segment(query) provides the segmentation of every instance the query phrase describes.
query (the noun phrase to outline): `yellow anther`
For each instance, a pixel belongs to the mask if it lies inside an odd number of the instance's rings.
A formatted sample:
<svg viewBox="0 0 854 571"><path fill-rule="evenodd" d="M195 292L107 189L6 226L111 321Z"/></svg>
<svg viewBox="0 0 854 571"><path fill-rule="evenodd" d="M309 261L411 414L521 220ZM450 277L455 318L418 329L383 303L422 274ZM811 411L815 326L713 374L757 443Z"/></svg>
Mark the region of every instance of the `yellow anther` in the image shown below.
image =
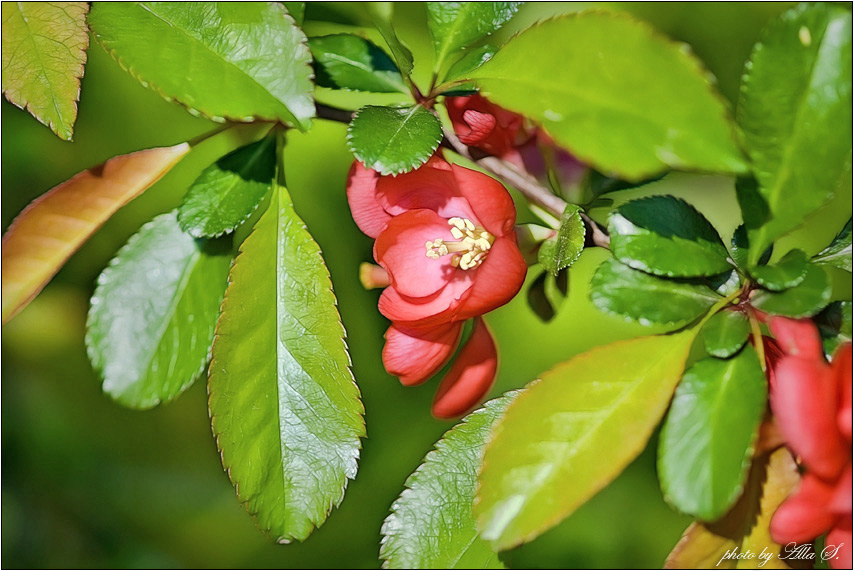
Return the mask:
<svg viewBox="0 0 854 571"><path fill-rule="evenodd" d="M437 259L452 253L451 266L465 270L478 267L486 257L495 239L493 235L484 229L475 225L471 220L459 217L453 217L448 220L451 235L455 238L455 241L446 241L440 238L425 242L426 256L431 259Z"/></svg>

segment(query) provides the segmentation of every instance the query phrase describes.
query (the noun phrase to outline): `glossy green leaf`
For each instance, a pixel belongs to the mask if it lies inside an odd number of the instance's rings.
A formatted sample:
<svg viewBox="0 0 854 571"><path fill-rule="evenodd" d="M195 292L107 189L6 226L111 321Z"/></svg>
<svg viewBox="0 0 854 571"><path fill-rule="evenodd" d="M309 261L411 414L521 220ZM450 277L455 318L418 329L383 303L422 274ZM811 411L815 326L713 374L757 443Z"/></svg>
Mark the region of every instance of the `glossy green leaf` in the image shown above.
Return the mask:
<svg viewBox="0 0 854 571"><path fill-rule="evenodd" d="M763 288L774 291L781 291L796 286L802 282L806 275L809 263L806 255L802 250L795 249L790 251L774 264L755 266L750 272L752 276Z"/></svg>
<svg viewBox="0 0 854 571"><path fill-rule="evenodd" d="M472 511L477 473L491 428L519 392L515 391L487 403L443 435L421 465L406 481L406 488L391 507L391 513L383 523L380 556L384 561L384 568L399 569L499 569L504 568L490 545L478 536Z"/></svg>
<svg viewBox="0 0 854 571"><path fill-rule="evenodd" d="M728 272L706 278L706 283L710 288L721 296L726 297L734 293L742 286L743 279L737 270L734 268Z"/></svg>
<svg viewBox="0 0 854 571"><path fill-rule="evenodd" d="M730 248L732 259L738 267L744 270L748 269L749 265L748 261L749 247L748 231L745 225L743 224L737 227L732 237ZM770 259L773 252L773 246L769 246L763 254L759 261L759 264L767 264Z"/></svg>
<svg viewBox="0 0 854 571"><path fill-rule="evenodd" d="M446 75L446 81L450 81L468 76L475 70L491 59L497 51L497 47L488 44L479 46L466 51L462 57L450 67Z"/></svg>
<svg viewBox="0 0 854 571"><path fill-rule="evenodd" d="M819 328L823 341L825 352L829 355L833 353L840 344L852 341L852 301L838 301L832 303L815 317L815 321Z"/></svg>
<svg viewBox="0 0 854 571"><path fill-rule="evenodd" d="M204 170L189 189L178 211L178 220L183 230L196 237L215 237L232 231L240 224L249 218L269 191L275 176L276 160L275 138L269 136L259 141L240 148L226 155Z"/></svg>
<svg viewBox="0 0 854 571"><path fill-rule="evenodd" d="M823 250L813 258L813 261L820 264L833 266L847 271L852 273L852 221L850 218L846 225L834 239L828 247Z"/></svg>
<svg viewBox="0 0 854 571"><path fill-rule="evenodd" d="M831 197L839 181L846 177L849 181L852 150L852 12L843 6L826 3L805 4L792 9L770 25L753 51L743 79L738 114L746 149L752 161L759 192L769 206L770 216L767 222L755 228L748 224L751 246L749 260L755 266L761 253L775 239L801 224L805 216L819 207Z"/></svg>
<svg viewBox="0 0 854 571"><path fill-rule="evenodd" d="M703 215L685 201L671 196L652 196L625 203L612 212L609 220L610 248L615 258L630 266L653 274L674 277L712 276L726 271L732 267L727 260L728 253L715 229Z"/></svg>
<svg viewBox="0 0 854 571"><path fill-rule="evenodd" d="M123 405L135 408L148 408L174 399L192 384L207 363L216 323L226 284L231 258L231 248L227 242L205 242L194 239L180 230L175 211L155 218L130 239L99 277L88 316L86 342L88 353L94 367L103 376L103 390Z"/></svg>
<svg viewBox="0 0 854 571"><path fill-rule="evenodd" d="M384 175L398 174L412 170L425 163L438 147L443 135L441 123L431 112L419 105L399 109L390 107L366 106L359 110L348 128L348 144L355 157L367 167L377 171Z"/></svg>
<svg viewBox="0 0 854 571"><path fill-rule="evenodd" d="M659 36L645 24L613 12L581 12L541 22L511 39L495 56L472 74L486 97L501 106L532 118L545 127L549 134L581 160L602 171L613 172L628 180L638 180L670 168L742 173L746 168L733 136L733 129L722 100L713 90L700 64L687 50ZM650 69L656 70L654 82L650 80Z"/></svg>
<svg viewBox="0 0 854 571"><path fill-rule="evenodd" d="M303 33L294 23L281 4L257 2L127 2L98 2L93 4L89 19L95 38L119 63L144 85L152 88L166 98L175 100L188 107L190 111L221 121L281 120L307 130L314 113L311 56Z"/></svg>
<svg viewBox="0 0 854 571"><path fill-rule="evenodd" d="M560 271L556 276L544 270L530 285L527 292L527 302L532 311L543 321L547 322L554 318L558 310L565 300L568 292L568 271Z"/></svg>
<svg viewBox="0 0 854 571"><path fill-rule="evenodd" d="M302 25L305 15L305 2L282 2L289 14L294 20L297 25Z"/></svg>
<svg viewBox="0 0 854 571"><path fill-rule="evenodd" d="M702 330L705 348L708 353L719 358L729 358L745 345L750 333L750 325L745 313L738 311L720 311L708 320Z"/></svg>
<svg viewBox="0 0 854 571"><path fill-rule="evenodd" d="M350 34L336 34L309 39L309 46L315 59L316 83L323 87L384 93L400 92L409 93L400 74L391 58L377 46L364 38Z"/></svg>
<svg viewBox="0 0 854 571"><path fill-rule="evenodd" d="M486 448L474 511L482 538L491 541L494 548L501 550L529 541L567 516L610 482L641 452L666 409L683 369L695 332L691 330L672 335L638 338L597 347L553 368L519 394L495 427Z"/></svg>
<svg viewBox="0 0 854 571"><path fill-rule="evenodd" d="M472 44L494 32L514 16L522 2L427 2L427 11L429 30L433 39L435 54L434 71L438 72L449 56L453 56Z"/></svg>
<svg viewBox="0 0 854 571"><path fill-rule="evenodd" d="M598 268L592 279L590 293L590 297L594 305L604 312L638 321L643 325L662 324L676 327L684 325L696 319L722 298L706 287L681 281L659 278L631 268L613 259L609 259Z"/></svg>
<svg viewBox="0 0 854 571"><path fill-rule="evenodd" d="M71 141L77 113L77 106L89 42L86 15L89 9L87 2L2 2L2 91L10 102L27 111L62 139Z"/></svg>
<svg viewBox="0 0 854 571"><path fill-rule="evenodd" d="M580 215L580 207L571 204L566 207L561 218L560 225L556 236L543 241L538 252L538 260L546 270L556 276L560 270L570 267L579 258L584 246L586 230Z"/></svg>
<svg viewBox="0 0 854 571"><path fill-rule="evenodd" d="M707 521L715 521L732 506L742 491L752 455L757 428L765 411L767 395L767 382L755 351L749 346L733 357L725 360L713 358L702 359L687 370L677 389L663 428L659 445L658 474L665 499L681 511Z"/></svg>
<svg viewBox="0 0 854 571"><path fill-rule="evenodd" d="M209 381L209 403L213 429L224 464L241 500L260 528L281 542L305 538L325 520L331 508L342 500L347 481L356 475L361 438L364 434L363 409L349 366L349 358L329 276L318 247L295 212L286 189L275 184L270 205L244 243L232 268L213 347Z"/></svg>
<svg viewBox="0 0 854 571"><path fill-rule="evenodd" d="M375 26L382 36L389 48L390 52L403 76L408 77L413 67L413 57L411 52L399 39L392 25L393 9L393 2L367 2L364 6L371 16Z"/></svg>
<svg viewBox="0 0 854 571"><path fill-rule="evenodd" d="M818 265L810 264L805 277L799 285L781 292L759 291L751 299L751 304L759 310L772 314L796 318L812 316L826 306L830 300L831 292L831 284L825 271Z"/></svg>

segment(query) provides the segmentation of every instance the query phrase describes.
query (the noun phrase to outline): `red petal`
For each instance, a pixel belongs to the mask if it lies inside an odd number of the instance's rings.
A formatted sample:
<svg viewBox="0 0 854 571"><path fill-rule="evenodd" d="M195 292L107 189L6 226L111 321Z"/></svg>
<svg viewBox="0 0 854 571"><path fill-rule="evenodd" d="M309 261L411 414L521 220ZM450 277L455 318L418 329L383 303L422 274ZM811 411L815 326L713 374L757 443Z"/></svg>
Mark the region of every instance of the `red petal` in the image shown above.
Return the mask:
<svg viewBox="0 0 854 571"><path fill-rule="evenodd" d="M403 296L393 287L386 288L380 297L378 306L381 313L390 320L409 328L430 328L454 320L461 304L468 298L471 287L472 279L471 272L462 272L463 275L447 285L440 291L430 296L419 298L414 298Z"/></svg>
<svg viewBox="0 0 854 571"><path fill-rule="evenodd" d="M769 318L768 324L770 330L776 338L782 350L786 354L806 359L824 361L824 353L818 329L810 319L801 319L797 320L778 316Z"/></svg>
<svg viewBox="0 0 854 571"><path fill-rule="evenodd" d="M454 418L462 415L476 405L490 389L494 381L497 368L497 351L491 335L482 319L478 318L475 322L472 334L448 373L443 379L439 387L433 403L432 414L438 418Z"/></svg>
<svg viewBox="0 0 854 571"><path fill-rule="evenodd" d="M850 519L852 512L852 465L850 461L847 467L835 485L832 499L828 505L830 511L839 515L846 515Z"/></svg>
<svg viewBox="0 0 854 571"><path fill-rule="evenodd" d="M771 405L781 431L791 449L802 458L808 469L828 481L833 481L838 477L850 458L850 450L839 432L836 418L837 404L837 388L829 367L823 361L809 360L787 356L780 360L775 370L775 389L771 395Z"/></svg>
<svg viewBox="0 0 854 571"><path fill-rule="evenodd" d="M402 384L408 386L417 385L427 380L440 369L452 354L457 345L462 327L462 322L456 322L425 331L417 331L408 330L392 325L385 334L386 343L383 349L383 362L387 371L391 374L399 377Z"/></svg>
<svg viewBox="0 0 854 571"><path fill-rule="evenodd" d="M394 177L383 177L377 184L377 201L390 215L398 215L413 209L426 209L433 210L446 219L453 217L474 218L474 214L469 204L461 195L449 164L442 159L434 157L428 163L414 171Z"/></svg>
<svg viewBox="0 0 854 571"><path fill-rule="evenodd" d="M852 343L845 343L837 348L832 360L831 368L836 379L839 393L839 408L837 419L840 432L847 438L849 442L852 440Z"/></svg>
<svg viewBox="0 0 854 571"><path fill-rule="evenodd" d="M505 304L517 294L523 284L527 270L527 266L515 242L515 234L511 234L506 237L496 239L486 258L480 266L474 270L474 283L471 288L471 292L459 312L459 319L479 316Z"/></svg>
<svg viewBox="0 0 854 571"><path fill-rule="evenodd" d="M508 192L502 184L488 175L456 165L452 165L453 173L458 185L459 191L468 202L474 210L474 215L479 224L495 236L500 237L513 233L516 215L515 206Z"/></svg>
<svg viewBox="0 0 854 571"><path fill-rule="evenodd" d="M828 534L825 543L825 548L822 555L828 558L827 560L831 568L836 569L852 569L852 530L850 516L846 519L840 520Z"/></svg>
<svg viewBox="0 0 854 571"><path fill-rule="evenodd" d="M442 218L433 211L423 210L411 210L393 218L377 238L374 251L376 259L390 274L391 284L400 294L411 297L424 297L432 295L454 279L458 273L464 272L451 265L452 256L448 255L435 259L428 258L425 243L436 239L453 240L447 220Z"/></svg>
<svg viewBox="0 0 854 571"><path fill-rule="evenodd" d="M376 171L366 168L359 161L354 161L349 173L347 183L347 197L353 218L360 230L372 238L377 237L391 217L381 206L376 197L376 189L379 175Z"/></svg>
<svg viewBox="0 0 854 571"><path fill-rule="evenodd" d="M464 125L454 124L455 132L459 126L458 134L460 141L468 145L476 146L486 140L496 127L497 123L495 116L472 109L466 109L463 113L462 117ZM465 127L468 127L468 132L465 132Z"/></svg>
<svg viewBox="0 0 854 571"><path fill-rule="evenodd" d="M793 542L802 543L810 541L827 531L837 518L825 509L826 504L830 500L833 489L808 473L802 478L798 490L779 507L772 518L770 529L771 535L775 542L782 544Z"/></svg>

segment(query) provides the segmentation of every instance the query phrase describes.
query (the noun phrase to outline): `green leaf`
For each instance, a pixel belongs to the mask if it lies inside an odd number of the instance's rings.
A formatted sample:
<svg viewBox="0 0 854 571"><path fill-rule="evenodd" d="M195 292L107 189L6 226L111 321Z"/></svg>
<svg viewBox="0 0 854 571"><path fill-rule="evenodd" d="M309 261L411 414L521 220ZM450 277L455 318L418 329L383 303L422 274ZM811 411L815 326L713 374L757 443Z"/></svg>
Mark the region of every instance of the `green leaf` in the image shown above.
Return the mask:
<svg viewBox="0 0 854 571"><path fill-rule="evenodd" d="M251 216L270 189L275 175L276 155L275 137L269 136L261 140L238 149L221 158L205 169L191 186L178 210L178 220L183 230L196 237L215 237L232 231Z"/></svg>
<svg viewBox="0 0 854 571"><path fill-rule="evenodd" d="M511 39L495 56L472 74L484 95L496 104L534 119L575 156L599 170L617 174L626 179L636 181L669 168L732 172L744 172L745 165L733 137L733 128L721 99L713 90L700 64L687 50L659 36L647 25L620 14L605 12L583 12L541 22ZM648 72L656 69L655 81L651 81Z"/></svg>
<svg viewBox="0 0 854 571"><path fill-rule="evenodd" d="M748 231L745 224L737 226L732 237L731 244L731 254L733 260L740 269L747 270L749 266L748 261L749 246ZM765 251L759 261L759 264L766 264L770 259L773 252L773 246L769 246Z"/></svg>
<svg viewBox="0 0 854 571"><path fill-rule="evenodd" d="M655 277L640 271L634 270L610 258L598 268L592 279L590 293L590 297L594 305L604 312L638 321L643 325L662 324L678 327L687 324L699 317L722 298L706 287L686 282Z"/></svg>
<svg viewBox="0 0 854 571"><path fill-rule="evenodd" d="M720 311L710 318L702 330L706 351L713 356L720 358L727 358L731 356L744 346L750 333L750 326L746 315L740 311Z"/></svg>
<svg viewBox="0 0 854 571"><path fill-rule="evenodd" d="M781 291L798 285L805 279L809 263L807 256L803 251L794 248L773 265L762 265L754 267L750 272L752 276L763 288L774 291Z"/></svg>
<svg viewBox="0 0 854 571"><path fill-rule="evenodd" d="M810 264L803 280L798 286L779 292L760 291L750 299L751 304L758 309L771 314L797 318L812 316L826 306L830 300L831 292L831 284L826 272L818 265Z"/></svg>
<svg viewBox="0 0 854 571"><path fill-rule="evenodd" d="M62 139L71 141L77 113L77 105L89 41L86 17L89 8L87 2L2 2L2 90L8 101L27 111Z"/></svg>
<svg viewBox="0 0 854 571"><path fill-rule="evenodd" d="M773 240L800 225L806 216L830 199L839 181L850 176L852 129L852 41L851 12L846 7L825 3L805 4L797 6L772 23L754 49L743 79L738 111L739 122L744 132L744 142L759 184L758 190L770 209L770 219L756 229L750 228L750 263L754 266L764 250Z"/></svg>
<svg viewBox="0 0 854 571"><path fill-rule="evenodd" d="M282 2L289 14L294 20L297 25L302 25L305 15L305 2Z"/></svg>
<svg viewBox="0 0 854 571"><path fill-rule="evenodd" d="M852 221L850 218L846 225L834 239L828 247L823 250L813 258L814 263L833 266L847 271L852 273Z"/></svg>
<svg viewBox="0 0 854 571"><path fill-rule="evenodd" d="M832 303L815 317L815 321L819 328L823 341L825 351L829 356L834 352L839 345L852 340L852 301L838 301Z"/></svg>
<svg viewBox="0 0 854 571"><path fill-rule="evenodd" d="M305 538L325 520L331 508L342 500L347 481L356 475L361 438L364 434L363 409L349 366L349 358L329 276L318 247L295 212L286 189L275 184L270 205L240 249L232 268L213 347L209 381L209 404L213 427L224 465L242 501L259 526L281 542Z"/></svg>
<svg viewBox="0 0 854 571"><path fill-rule="evenodd" d="M682 372L695 332L690 330L673 335L638 338L595 348L555 367L525 389L508 408L504 416L496 425L486 448L474 510L482 538L491 541L495 549L502 550L529 541L567 516L610 482L641 452L665 411Z"/></svg>
<svg viewBox="0 0 854 571"><path fill-rule="evenodd" d="M317 85L333 88L384 93L400 92L408 93L408 89L394 63L378 46L363 38L350 34L336 34L309 39L309 46L315 59L316 79Z"/></svg>
<svg viewBox="0 0 854 571"><path fill-rule="evenodd" d="M398 109L389 107L367 106L359 110L348 128L348 144L355 157L367 167L377 171L384 175L396 175L412 170L425 163L438 147L443 135L441 123L431 112L419 105Z"/></svg>
<svg viewBox="0 0 854 571"><path fill-rule="evenodd" d="M400 41L392 25L393 9L393 2L367 2L364 6L370 14L375 26L382 36L386 43L400 71L404 77L408 77L413 67L413 59L411 51Z"/></svg>
<svg viewBox="0 0 854 571"><path fill-rule="evenodd" d="M384 561L384 568L401 569L499 569L504 568L490 545L478 537L472 510L475 492L477 470L480 465L487 438L493 425L520 391L514 391L487 403L443 435L424 461L406 481L406 488L391 507L391 513L383 523L380 556Z"/></svg>
<svg viewBox="0 0 854 571"><path fill-rule="evenodd" d="M449 55L456 54L472 44L494 32L514 16L522 2L427 2L427 12L429 29L434 43L435 54L434 71L439 72Z"/></svg>
<svg viewBox="0 0 854 571"><path fill-rule="evenodd" d="M530 308L542 321L547 322L554 318L558 310L565 300L568 290L568 271L560 271L556 276L544 270L530 285L527 292L527 301Z"/></svg>
<svg viewBox="0 0 854 571"><path fill-rule="evenodd" d="M103 390L123 405L135 408L148 408L174 399L190 386L206 365L225 288L231 259L231 247L226 241L208 242L196 240L181 231L174 211L155 218L130 239L99 277L88 316L86 340L88 354L93 365L103 378Z"/></svg>
<svg viewBox="0 0 854 571"><path fill-rule="evenodd" d="M586 230L580 215L580 207L569 203L565 209L561 219L557 235L544 241L538 252L538 260L552 275L557 276L559 271L569 267L579 258L584 246Z"/></svg>
<svg viewBox="0 0 854 571"><path fill-rule="evenodd" d="M446 75L446 81L450 81L468 76L475 70L491 59L497 51L497 47L487 44L466 51L462 57L450 67ZM471 83L471 87L475 86ZM455 89L460 89L462 86Z"/></svg>
<svg viewBox="0 0 854 571"><path fill-rule="evenodd" d="M162 2L99 2L93 4L89 22L96 39L119 63L144 85L153 88L164 97L182 103L191 111L218 121L280 120L307 129L314 114L311 56L303 33L294 23L281 4L256 2L190 2L184 3Z"/></svg>
<svg viewBox="0 0 854 571"><path fill-rule="evenodd" d="M740 496L750 464L757 429L765 409L767 393L765 376L755 351L749 346L728 360L707 358L697 362L687 371L677 389L663 428L659 445L658 472L665 499L681 511L707 521L714 521L724 514Z"/></svg>
<svg viewBox="0 0 854 571"><path fill-rule="evenodd" d="M612 212L609 220L610 246L614 257L633 268L661 276L680 277L710 276L726 272L731 266L727 259L728 253L715 229L703 215L685 201L671 196L651 196L625 203Z"/></svg>

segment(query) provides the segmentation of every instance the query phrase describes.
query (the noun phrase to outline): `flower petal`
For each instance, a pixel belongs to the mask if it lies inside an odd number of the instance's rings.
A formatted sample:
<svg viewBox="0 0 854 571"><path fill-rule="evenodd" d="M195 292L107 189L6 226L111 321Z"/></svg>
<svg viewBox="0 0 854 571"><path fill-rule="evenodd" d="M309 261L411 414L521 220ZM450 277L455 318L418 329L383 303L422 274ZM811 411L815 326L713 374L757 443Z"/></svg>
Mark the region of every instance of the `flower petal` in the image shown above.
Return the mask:
<svg viewBox="0 0 854 571"><path fill-rule="evenodd" d="M829 481L838 477L850 458L850 451L838 429L836 414L837 408L837 387L829 366L822 361L786 356L779 361L775 370L775 389L771 395L771 406L781 431L791 449L801 457L808 470Z"/></svg>
<svg viewBox="0 0 854 571"><path fill-rule="evenodd" d="M819 332L814 323L809 319L794 319L778 316L770 317L768 322L769 328L777 340L782 350L786 354L806 359L824 361L824 353Z"/></svg>
<svg viewBox="0 0 854 571"><path fill-rule="evenodd" d="M454 123L455 131L459 128L458 134L460 141L467 145L476 145L488 138L495 128L497 124L497 120L494 115L478 111L474 109L464 109L462 116L462 123ZM465 133L465 127L469 129Z"/></svg>
<svg viewBox="0 0 854 571"><path fill-rule="evenodd" d="M771 535L775 542L785 545L790 542L805 543L826 532L833 524L836 517L825 509L826 503L830 500L833 488L825 484L819 479L807 473L802 479L796 492L786 500L777 510L772 518L770 529Z"/></svg>
<svg viewBox="0 0 854 571"><path fill-rule="evenodd" d="M424 165L413 171L395 177L391 176L382 177L377 184L376 199L387 213L394 216L415 209L427 209L432 210L447 219L454 217L473 218L474 214L470 205L461 195L449 164L441 158L434 156Z"/></svg>
<svg viewBox="0 0 854 571"><path fill-rule="evenodd" d="M474 216L481 226L497 237L505 236L513 233L516 216L515 206L510 195L504 186L493 178L480 172L456 165L451 165L460 193L467 201L474 211Z"/></svg>
<svg viewBox="0 0 854 571"><path fill-rule="evenodd" d="M435 293L455 278L457 274L463 272L451 264L452 256L447 255L434 259L427 257L426 242L441 239L448 241L454 240L447 221L431 210L409 210L392 219L377 238L374 251L377 262L389 272L392 286L403 295L411 297L425 297Z"/></svg>
<svg viewBox="0 0 854 571"><path fill-rule="evenodd" d="M454 418L462 415L476 405L490 389L495 379L497 367L497 351L491 335L482 319L477 318L471 336L461 351L457 359L439 386L432 408L433 415L439 418Z"/></svg>
<svg viewBox="0 0 854 571"><path fill-rule="evenodd" d="M480 266L474 270L474 283L471 288L471 292L459 312L458 319L464 319L479 316L505 304L516 295L523 285L527 270L527 266L515 242L515 233L505 237L496 239L486 258Z"/></svg>
<svg viewBox="0 0 854 571"><path fill-rule="evenodd" d="M377 200L376 193L377 183L380 177L376 171L367 168L355 160L349 172L346 189L348 201L353 218L360 230L372 238L377 237L391 217L382 207Z"/></svg>
<svg viewBox="0 0 854 571"><path fill-rule="evenodd" d="M835 355L833 357L831 367L837 382L839 394L839 406L837 418L839 429L845 438L850 442L852 439L852 343L846 343L837 348Z"/></svg>
<svg viewBox="0 0 854 571"><path fill-rule="evenodd" d="M471 272L464 272L463 276L453 281L431 296L416 298L403 296L393 287L386 288L380 297L378 305L380 313L392 321L402 326L412 329L430 328L456 319L456 314L460 305L470 296L471 282Z"/></svg>
<svg viewBox="0 0 854 571"><path fill-rule="evenodd" d="M852 569L852 529L850 516L849 512L849 518L841 519L829 532L825 541L825 549L823 553L828 556L834 555L828 558L829 566L834 569Z"/></svg>
<svg viewBox="0 0 854 571"><path fill-rule="evenodd" d="M402 384L408 386L417 385L427 380L438 371L451 356L458 343L462 326L461 322L445 324L432 330L414 331L392 325L385 334L386 341L382 355L386 370L391 374L399 377Z"/></svg>
<svg viewBox="0 0 854 571"><path fill-rule="evenodd" d="M850 461L842 475L836 483L834 489L832 498L828 505L829 511L841 515L847 515L850 519L852 512L852 465Z"/></svg>

